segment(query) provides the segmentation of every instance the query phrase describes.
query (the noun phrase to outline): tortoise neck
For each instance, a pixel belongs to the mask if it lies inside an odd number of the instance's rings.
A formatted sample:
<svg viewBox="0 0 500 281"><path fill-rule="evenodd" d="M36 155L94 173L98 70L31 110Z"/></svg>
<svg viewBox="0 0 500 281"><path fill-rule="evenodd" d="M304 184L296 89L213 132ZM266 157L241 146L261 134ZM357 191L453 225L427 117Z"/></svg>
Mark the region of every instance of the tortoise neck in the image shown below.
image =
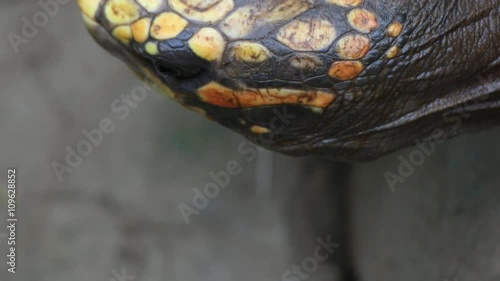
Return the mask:
<svg viewBox="0 0 500 281"><path fill-rule="evenodd" d="M499 67L500 43L500 0L483 0L479 1L461 0L435 1L425 0L421 1L403 0L404 6L408 7L407 21L410 31L408 41L403 51L407 65L403 75L405 79L414 81L418 83L438 83L442 84L455 81L476 75L487 68Z"/></svg>

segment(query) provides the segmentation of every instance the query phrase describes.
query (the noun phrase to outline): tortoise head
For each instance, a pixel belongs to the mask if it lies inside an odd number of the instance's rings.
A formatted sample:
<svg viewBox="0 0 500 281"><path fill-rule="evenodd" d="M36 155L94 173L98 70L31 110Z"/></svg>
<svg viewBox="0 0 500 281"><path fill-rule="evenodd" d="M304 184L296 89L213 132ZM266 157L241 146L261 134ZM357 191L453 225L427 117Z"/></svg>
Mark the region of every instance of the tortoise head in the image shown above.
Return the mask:
<svg viewBox="0 0 500 281"><path fill-rule="evenodd" d="M202 114L268 148L291 154L326 153L328 157L340 160L356 160L373 158L409 143L396 134L401 130L391 132L398 139L386 144L384 140L393 127L387 126L402 118L409 119L422 105L430 103L431 98L404 97L394 85L403 76L404 48L412 29L407 23L406 9L386 9L394 1L342 0L94 0L78 0L85 22L92 35L104 47L127 63L140 76L155 83L160 90L184 106ZM417 131L414 137L423 135ZM405 104L397 103L403 99Z"/></svg>

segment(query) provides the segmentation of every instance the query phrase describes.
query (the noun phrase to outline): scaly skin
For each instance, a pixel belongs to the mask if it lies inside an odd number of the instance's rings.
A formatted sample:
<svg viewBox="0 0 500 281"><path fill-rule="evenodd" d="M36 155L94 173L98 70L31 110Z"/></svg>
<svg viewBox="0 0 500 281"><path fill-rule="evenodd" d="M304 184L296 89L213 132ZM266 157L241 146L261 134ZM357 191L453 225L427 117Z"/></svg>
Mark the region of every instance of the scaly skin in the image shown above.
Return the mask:
<svg viewBox="0 0 500 281"><path fill-rule="evenodd" d="M500 0L471 1L467 0L434 1L340 0L217 0L79 0L89 30L99 43L129 64L141 77L153 81L164 92L183 105L200 113L268 148L294 155L315 154L339 161L359 161L372 159L420 140L441 139L498 124L500 117Z"/></svg>

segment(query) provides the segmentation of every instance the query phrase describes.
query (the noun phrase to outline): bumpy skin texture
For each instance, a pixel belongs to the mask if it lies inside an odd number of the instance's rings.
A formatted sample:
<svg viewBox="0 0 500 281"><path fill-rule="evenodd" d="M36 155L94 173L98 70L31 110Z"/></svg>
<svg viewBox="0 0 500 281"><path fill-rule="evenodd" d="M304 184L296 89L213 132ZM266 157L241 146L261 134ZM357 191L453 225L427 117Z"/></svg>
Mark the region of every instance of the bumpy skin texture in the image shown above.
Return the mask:
<svg viewBox="0 0 500 281"><path fill-rule="evenodd" d="M500 117L500 0L393 1L383 0L109 0L78 0L89 30L96 40L113 54L121 58L142 77L155 83L162 90L181 104L206 116L268 148L293 155L316 154L338 161L360 161L372 159L420 140L440 139L499 124Z"/></svg>

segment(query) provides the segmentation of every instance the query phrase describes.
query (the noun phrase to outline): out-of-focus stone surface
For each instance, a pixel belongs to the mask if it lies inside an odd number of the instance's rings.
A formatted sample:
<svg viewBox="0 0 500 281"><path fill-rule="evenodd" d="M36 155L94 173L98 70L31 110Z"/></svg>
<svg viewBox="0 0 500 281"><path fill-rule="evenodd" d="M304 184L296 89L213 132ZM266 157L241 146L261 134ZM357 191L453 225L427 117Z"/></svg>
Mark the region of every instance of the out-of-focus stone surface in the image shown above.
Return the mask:
<svg viewBox="0 0 500 281"><path fill-rule="evenodd" d="M275 155L273 189L263 194L256 185L256 162L237 152L244 139L182 108L165 97L152 93L122 120L111 109L113 102L140 84L127 68L96 45L85 30L74 1L59 6L59 10L16 54L6 38L10 31L21 35L24 17L31 19L41 8L36 1L3 1L0 11L0 176L1 184L0 216L4 222L6 208L5 171L9 166L19 168L18 274L10 276L5 270L6 240L0 241L0 280L45 281L122 281L114 274L127 273L136 281L170 281L283 280L282 274L312 256L320 238L330 238L340 244L338 249L306 279L312 281L341 280L339 267L350 267L360 280L456 280L499 280L500 251L499 208L499 129L458 138L440 146L414 174L392 192L384 178L385 171L395 171L399 163L398 155L408 155L413 149L402 151L371 163L352 167L329 163L316 159L299 159ZM81 130L95 130L103 118L110 118L116 127L113 133L105 135L103 140L82 163L60 182L50 166L55 160L64 164L67 145L74 147L85 138ZM213 181L209 173L222 171L232 159L241 165L241 174L231 177L229 185L187 224L178 209L179 204L193 200L193 188L200 188Z"/></svg>
<svg viewBox="0 0 500 281"><path fill-rule="evenodd" d="M436 152L425 158L422 165L411 165L415 169L412 175L406 177L404 183L397 183L392 191L383 175L387 172L396 172L401 164L400 156L410 161L410 155L415 155L419 149L413 148L401 151L373 163L358 165L353 169L350 186L352 218L350 230L356 265L358 269L360 280L390 281L401 280L413 281L422 280L485 280L500 281L500 130L491 130L450 140L445 144L437 145Z"/></svg>

